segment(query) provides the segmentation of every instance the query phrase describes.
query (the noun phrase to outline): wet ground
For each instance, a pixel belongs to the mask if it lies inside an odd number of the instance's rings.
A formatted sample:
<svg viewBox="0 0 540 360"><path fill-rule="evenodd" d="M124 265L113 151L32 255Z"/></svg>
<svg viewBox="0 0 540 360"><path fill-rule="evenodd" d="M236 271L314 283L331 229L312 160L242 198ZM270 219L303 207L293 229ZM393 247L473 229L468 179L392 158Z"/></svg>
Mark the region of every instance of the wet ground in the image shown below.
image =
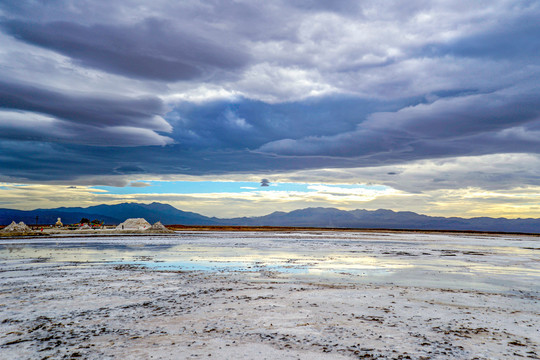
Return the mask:
<svg viewBox="0 0 540 360"><path fill-rule="evenodd" d="M452 234L310 232L276 233L196 232L162 236L130 237L126 236L3 240L0 245L0 358L21 359L65 358L116 359L162 358L167 359L212 357L222 359L359 359L483 359L540 358L540 241L539 237L462 235Z"/></svg>

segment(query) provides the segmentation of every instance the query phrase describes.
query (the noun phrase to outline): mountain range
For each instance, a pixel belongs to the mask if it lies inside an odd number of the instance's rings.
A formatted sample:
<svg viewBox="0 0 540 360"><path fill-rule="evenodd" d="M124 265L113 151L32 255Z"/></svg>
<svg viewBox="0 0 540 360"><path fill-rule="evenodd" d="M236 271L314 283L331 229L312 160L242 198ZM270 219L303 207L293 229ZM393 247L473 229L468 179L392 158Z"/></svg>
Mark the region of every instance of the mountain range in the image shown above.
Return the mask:
<svg viewBox="0 0 540 360"><path fill-rule="evenodd" d="M0 224L6 225L13 221L22 221L28 224L36 224L36 216L38 224L54 224L59 216L64 224L77 223L83 218L103 220L107 224L117 224L128 218L144 218L152 223L159 221L165 224L200 225L276 226L335 228L403 229L428 230L463 230L509 232L540 233L540 219L515 219L480 217L475 218L443 217L428 216L406 211L397 212L382 209L373 211L365 210L356 210L348 211L331 208L309 208L287 212L278 211L265 216L224 219L213 217L207 217L196 213L179 210L170 205L155 202L150 204L134 203L125 203L114 205L98 205L85 208L79 207L48 209L39 209L27 211L8 209L0 209Z"/></svg>

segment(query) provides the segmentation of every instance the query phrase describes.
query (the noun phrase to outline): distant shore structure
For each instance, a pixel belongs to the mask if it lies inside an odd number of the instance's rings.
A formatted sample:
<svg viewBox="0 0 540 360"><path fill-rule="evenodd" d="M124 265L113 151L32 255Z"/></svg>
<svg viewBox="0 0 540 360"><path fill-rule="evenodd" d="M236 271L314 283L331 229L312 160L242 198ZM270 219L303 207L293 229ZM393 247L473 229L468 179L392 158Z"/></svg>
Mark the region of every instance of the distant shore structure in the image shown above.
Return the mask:
<svg viewBox="0 0 540 360"><path fill-rule="evenodd" d="M61 218L59 217L58 216L57 221L55 224L56 227L63 227L63 223L61 222Z"/></svg>
<svg viewBox="0 0 540 360"><path fill-rule="evenodd" d="M115 230L146 230L150 228L151 228L151 224L148 222L143 218L131 218L126 220L122 223L117 226Z"/></svg>
<svg viewBox="0 0 540 360"><path fill-rule="evenodd" d="M12 223L3 229L2 228L2 232L7 233L29 233L33 231L23 222L22 221L17 224L14 220Z"/></svg>
<svg viewBox="0 0 540 360"><path fill-rule="evenodd" d="M14 221L3 229L0 229L0 236L32 235L43 235L66 234L81 232L86 234L90 233L99 234L119 232L146 234L157 234L174 233L174 231L167 228L159 221L158 221L152 225L143 218L129 218L116 227L111 226L107 229L102 226L99 228L90 226L89 223L83 223L78 226L58 226L62 219L58 218L56 226L51 225L46 227L42 227L40 231L34 231L27 226L24 222L17 223Z"/></svg>

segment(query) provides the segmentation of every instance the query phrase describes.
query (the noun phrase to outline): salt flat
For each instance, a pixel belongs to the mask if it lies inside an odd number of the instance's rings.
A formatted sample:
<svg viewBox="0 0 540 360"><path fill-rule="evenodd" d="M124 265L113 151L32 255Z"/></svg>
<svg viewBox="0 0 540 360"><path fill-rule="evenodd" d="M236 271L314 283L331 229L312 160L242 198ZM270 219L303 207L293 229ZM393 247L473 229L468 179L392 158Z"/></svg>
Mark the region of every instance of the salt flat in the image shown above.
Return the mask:
<svg viewBox="0 0 540 360"><path fill-rule="evenodd" d="M164 236L125 236L2 240L0 246L0 358L12 359L75 358L102 359L190 359L211 357L221 359L450 359L487 359L540 358L540 238L512 235L332 232L251 233L241 232L187 232Z"/></svg>

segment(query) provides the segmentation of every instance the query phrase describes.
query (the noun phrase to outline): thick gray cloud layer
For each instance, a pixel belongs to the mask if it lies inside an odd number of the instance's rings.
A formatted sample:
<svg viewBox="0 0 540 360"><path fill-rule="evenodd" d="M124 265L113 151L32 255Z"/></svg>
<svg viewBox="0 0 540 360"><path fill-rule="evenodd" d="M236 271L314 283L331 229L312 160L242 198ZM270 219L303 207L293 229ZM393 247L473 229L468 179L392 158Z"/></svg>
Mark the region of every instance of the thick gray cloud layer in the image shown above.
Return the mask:
<svg viewBox="0 0 540 360"><path fill-rule="evenodd" d="M0 107L48 114L66 120L92 125L139 126L150 123L155 130L170 131L170 125L164 121L156 121L153 117L164 112L162 101L155 97L138 98L106 97L99 97L81 96L53 91L23 84L14 84L0 81Z"/></svg>
<svg viewBox="0 0 540 360"><path fill-rule="evenodd" d="M467 4L453 1L364 2L307 0L298 2L212 1L77 1L60 0L51 2L2 1L0 9L0 80L0 172L6 180L52 181L87 176L138 174L224 174L234 172L264 173L303 169L400 165L408 161L472 155L540 152L540 4L536 1L481 1Z"/></svg>
<svg viewBox="0 0 540 360"><path fill-rule="evenodd" d="M11 83L0 81L0 109L18 110L20 112L8 111L0 111L2 117L0 138L25 140L26 139L41 139L45 141L55 141L93 145L114 146L163 145L173 142L170 138L159 135L154 131L169 132L173 129L160 115L165 110L162 101L157 97L131 98L116 96L100 97L69 94L41 88L23 83Z"/></svg>
<svg viewBox="0 0 540 360"><path fill-rule="evenodd" d="M387 158L398 157L423 157L447 155L475 155L500 151L515 152L537 152L540 148L540 140L524 135L540 124L540 94L534 83L533 86L506 89L486 94L479 94L441 99L429 104L421 104L404 108L396 112L377 112L372 114L353 131L331 136L316 137L312 136L300 139L285 139L263 144L260 151L292 156L297 155L362 156L387 154ZM461 144L461 150L456 149L456 144Z"/></svg>
<svg viewBox="0 0 540 360"><path fill-rule="evenodd" d="M16 20L2 22L2 26L8 34L30 44L50 49L72 58L81 65L127 76L168 81L186 80L201 77L213 69L232 69L242 66L246 57L234 43L227 46L211 39L199 38L190 33L189 29L178 29L157 19L147 19L141 23L128 26L101 25L85 26L73 22L61 21L46 23L39 23Z"/></svg>

